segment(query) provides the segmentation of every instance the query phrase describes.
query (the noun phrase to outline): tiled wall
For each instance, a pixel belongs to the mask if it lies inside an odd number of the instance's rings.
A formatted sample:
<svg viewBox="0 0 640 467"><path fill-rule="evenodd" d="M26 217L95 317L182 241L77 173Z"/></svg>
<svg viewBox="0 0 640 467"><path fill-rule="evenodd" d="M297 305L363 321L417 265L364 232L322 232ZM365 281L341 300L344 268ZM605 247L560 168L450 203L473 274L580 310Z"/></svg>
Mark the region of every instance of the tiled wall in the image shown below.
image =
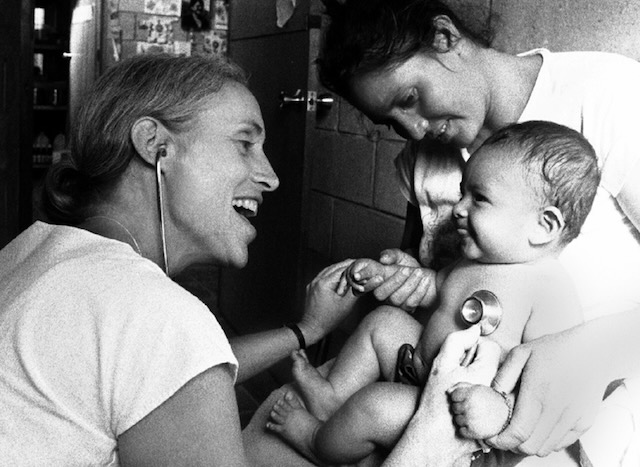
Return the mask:
<svg viewBox="0 0 640 467"><path fill-rule="evenodd" d="M319 266L350 257L376 257L383 248L399 246L403 230L406 203L396 183L393 159L403 146L403 140L385 127L375 126L352 107L334 95L335 102L329 111L316 113L307 136L307 161L311 167L309 205L308 247L321 258ZM317 57L321 33L320 29L311 29L311 61ZM326 92L318 83L314 65L310 66L309 89ZM312 1L312 14L322 13L321 1Z"/></svg>

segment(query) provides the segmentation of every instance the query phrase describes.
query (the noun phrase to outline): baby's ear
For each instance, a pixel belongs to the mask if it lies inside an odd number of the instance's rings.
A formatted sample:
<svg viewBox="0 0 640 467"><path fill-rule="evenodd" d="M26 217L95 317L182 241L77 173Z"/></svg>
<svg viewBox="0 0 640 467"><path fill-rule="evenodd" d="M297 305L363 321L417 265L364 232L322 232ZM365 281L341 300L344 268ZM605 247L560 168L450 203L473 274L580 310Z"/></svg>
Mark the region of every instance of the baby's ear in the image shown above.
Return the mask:
<svg viewBox="0 0 640 467"><path fill-rule="evenodd" d="M547 206L540 212L538 220L538 227L530 240L533 245L541 245L549 243L559 238L565 226L565 221L562 213L556 206Z"/></svg>

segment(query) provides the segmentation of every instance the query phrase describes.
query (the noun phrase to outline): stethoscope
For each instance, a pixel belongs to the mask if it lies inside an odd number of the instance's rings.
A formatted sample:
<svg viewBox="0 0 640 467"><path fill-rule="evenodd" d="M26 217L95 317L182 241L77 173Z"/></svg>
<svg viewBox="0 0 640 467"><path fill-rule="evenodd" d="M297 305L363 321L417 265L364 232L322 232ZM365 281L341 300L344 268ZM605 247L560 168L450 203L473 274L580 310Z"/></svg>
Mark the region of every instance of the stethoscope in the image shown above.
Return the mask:
<svg viewBox="0 0 640 467"><path fill-rule="evenodd" d="M464 301L459 311L459 315L463 322L469 326L479 324L480 328L480 332L482 336L487 336L493 333L498 327L501 321L503 313L502 307L496 295L487 290L479 290L474 293ZM410 344L403 344L398 351L396 370L394 381L412 385L420 385L413 362L415 348ZM467 366L473 358L475 352L475 348L467 353L461 365Z"/></svg>
<svg viewBox="0 0 640 467"><path fill-rule="evenodd" d="M501 321L503 311L499 301L495 294L487 290L479 290L474 293L464 301L459 312L462 321L470 326L479 323L482 337L492 334L498 327Z"/></svg>

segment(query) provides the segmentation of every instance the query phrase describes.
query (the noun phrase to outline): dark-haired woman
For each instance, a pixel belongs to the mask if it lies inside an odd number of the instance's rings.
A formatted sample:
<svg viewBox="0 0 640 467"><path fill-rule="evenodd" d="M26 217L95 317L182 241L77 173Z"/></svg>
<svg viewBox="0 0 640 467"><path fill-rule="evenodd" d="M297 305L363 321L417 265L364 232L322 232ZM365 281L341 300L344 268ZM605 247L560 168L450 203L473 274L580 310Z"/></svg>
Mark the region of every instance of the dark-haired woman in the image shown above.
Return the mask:
<svg viewBox="0 0 640 467"><path fill-rule="evenodd" d="M510 123L529 120L550 120L580 131L596 149L603 175L596 201L579 238L560 257L578 286L587 323L563 333L545 337L515 348L500 369L493 384L506 392L519 385L519 393L511 423L502 434L487 441L490 445L527 454L545 455L570 445L592 425L596 412L613 404L622 408L617 423L611 423L620 443L585 443L591 458L623 464L639 454L633 447L639 435L640 363L640 288L637 283L640 272L640 157L635 139L638 126L637 110L640 105L640 63L622 56L596 52L553 53L540 48L516 56L495 50L472 34L448 7L435 0L350 0L346 2L327 2L331 19L319 60L321 80L376 123L392 126L399 135L411 140L397 161L406 194L414 201L427 228L435 208L419 199L429 199L428 165L441 144L454 149L452 157L467 158L489 134ZM415 292L411 285L393 281L381 285L398 306L406 305L403 300ZM600 404L610 381L626 377L611 398ZM425 231L422 252L429 259L432 237ZM606 432L600 420L586 437L595 440L591 433ZM455 194L460 175L453 177L449 193Z"/></svg>

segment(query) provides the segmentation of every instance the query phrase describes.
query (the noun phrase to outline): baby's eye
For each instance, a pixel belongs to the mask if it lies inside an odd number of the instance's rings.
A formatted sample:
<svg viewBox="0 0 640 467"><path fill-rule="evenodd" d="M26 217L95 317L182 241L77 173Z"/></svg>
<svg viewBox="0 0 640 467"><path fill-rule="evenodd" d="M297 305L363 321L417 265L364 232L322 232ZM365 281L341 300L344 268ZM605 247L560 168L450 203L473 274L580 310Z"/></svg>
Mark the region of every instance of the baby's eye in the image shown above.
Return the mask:
<svg viewBox="0 0 640 467"><path fill-rule="evenodd" d="M488 200L485 196L480 193L473 193L472 198L474 202L479 203L488 201Z"/></svg>

